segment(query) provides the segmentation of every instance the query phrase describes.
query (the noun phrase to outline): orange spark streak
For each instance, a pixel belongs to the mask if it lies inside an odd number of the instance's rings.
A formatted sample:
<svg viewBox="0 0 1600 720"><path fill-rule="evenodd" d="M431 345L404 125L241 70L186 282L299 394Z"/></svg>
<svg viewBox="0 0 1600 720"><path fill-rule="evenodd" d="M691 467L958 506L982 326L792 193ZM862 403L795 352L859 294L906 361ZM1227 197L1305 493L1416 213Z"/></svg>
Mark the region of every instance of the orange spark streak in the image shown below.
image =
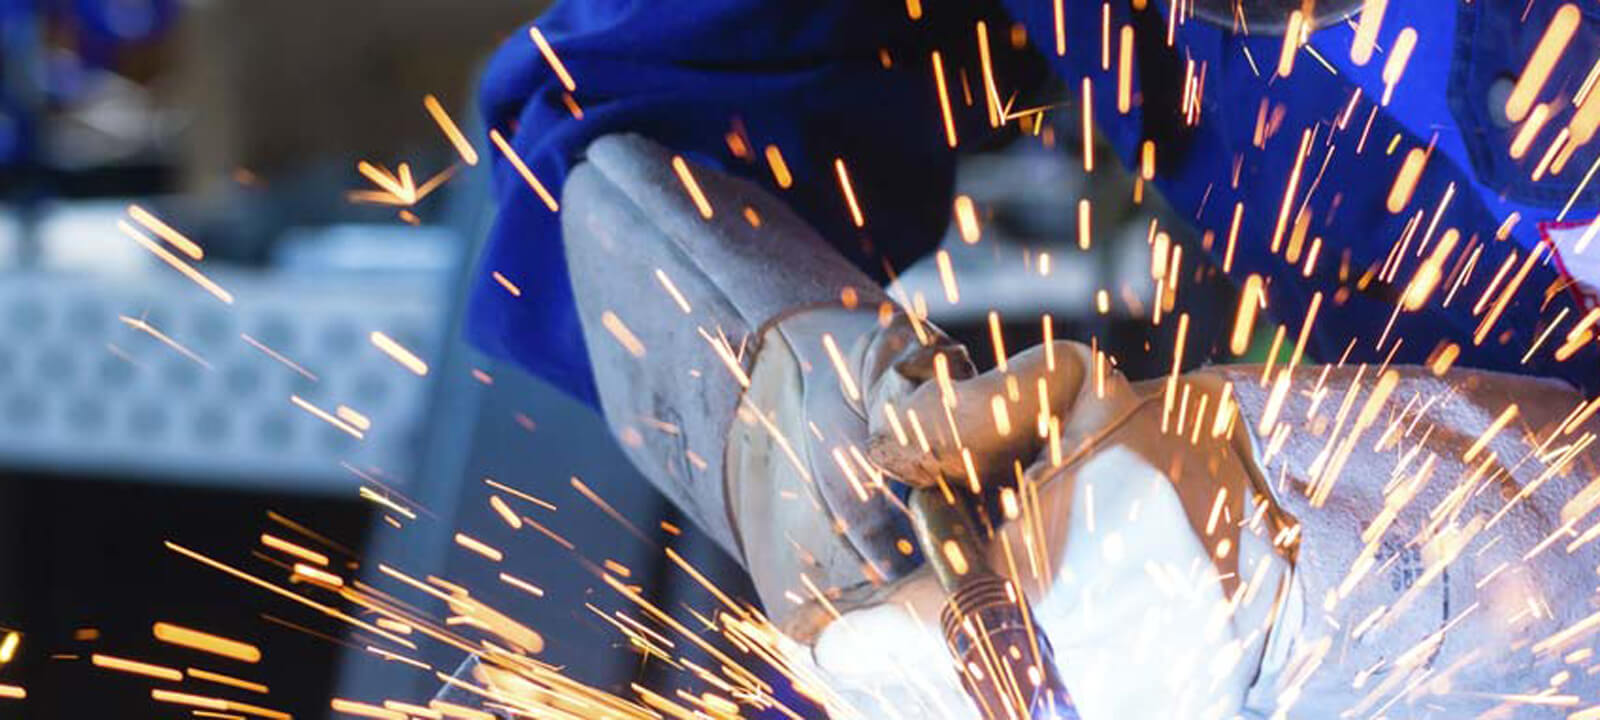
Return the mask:
<svg viewBox="0 0 1600 720"><path fill-rule="evenodd" d="M529 31L530 36L551 68L557 75L564 88L569 92L575 92L576 88L574 81L537 26L530 26Z"/></svg>
<svg viewBox="0 0 1600 720"><path fill-rule="evenodd" d="M1280 249L1284 232L1287 228L1290 211L1293 205L1309 148L1312 135L1312 131L1308 128L1303 131L1301 141L1285 192L1270 247L1272 253L1277 254Z"/></svg>
<svg viewBox="0 0 1600 720"><path fill-rule="evenodd" d="M1549 117L1550 107L1549 103L1542 103L1534 108L1532 112L1514 137L1509 149L1509 156L1514 159L1522 159L1534 140L1542 129Z"/></svg>
<svg viewBox="0 0 1600 720"><path fill-rule="evenodd" d="M643 358L646 353L645 347L632 332L615 314L608 310L603 312L601 318L602 324L629 353L637 358Z"/></svg>
<svg viewBox="0 0 1600 720"><path fill-rule="evenodd" d="M957 146L958 141L948 94L948 90L943 68L942 60L939 52L935 50L931 54L932 62L947 143L949 147L953 148ZM769 161L775 149L769 146ZM787 185L780 181L780 185L787 187Z"/></svg>
<svg viewBox="0 0 1600 720"><path fill-rule="evenodd" d="M551 212L559 212L559 204L543 184L532 172L516 152L497 129L490 129L489 134L491 141L530 187L538 196Z"/></svg>
<svg viewBox="0 0 1600 720"><path fill-rule="evenodd" d="M1481 452L1494 437L1499 432L1513 419L1517 416L1519 407L1513 402L1505 408L1501 413L1474 442L1463 455L1463 459L1470 462Z"/></svg>
<svg viewBox="0 0 1600 720"><path fill-rule="evenodd" d="M537 597L544 597L544 591L536 586L506 573L502 572L497 576L501 581Z"/></svg>
<svg viewBox="0 0 1600 720"><path fill-rule="evenodd" d="M1117 88L1117 106L1119 114L1126 114L1131 111L1132 76L1134 33L1131 25L1124 25L1120 30Z"/></svg>
<svg viewBox="0 0 1600 720"><path fill-rule="evenodd" d="M991 127L999 127L1002 122L1001 104L994 77L989 45L987 27L985 21L979 20L976 24L977 41L979 50L981 71L984 83L985 99L985 105Z"/></svg>
<svg viewBox="0 0 1600 720"><path fill-rule="evenodd" d="M468 165L475 166L480 159L477 152L445 110L435 96L428 94L424 98L424 107L449 140L460 156Z"/></svg>
<svg viewBox="0 0 1600 720"><path fill-rule="evenodd" d="M201 357L142 319L133 318L126 316L119 316L119 320L130 327L148 334L177 352L208 370L212 369L211 364Z"/></svg>
<svg viewBox="0 0 1600 720"><path fill-rule="evenodd" d="M671 297L684 314L690 314L693 310L688 302L668 276L660 269L655 269L655 275L658 281Z"/></svg>
<svg viewBox="0 0 1600 720"><path fill-rule="evenodd" d="M1386 206L1391 214L1398 214L1409 204L1428 159L1428 153L1420 148L1414 148L1408 152L1397 175L1386 201Z"/></svg>
<svg viewBox="0 0 1600 720"><path fill-rule="evenodd" d="M274 549L310 563L326 566L330 563L327 556L291 542L263 532L260 537L260 541L264 546Z"/></svg>
<svg viewBox="0 0 1600 720"><path fill-rule="evenodd" d="M241 338L260 351L315 383L320 379L316 375L247 334L241 333Z"/></svg>
<svg viewBox="0 0 1600 720"><path fill-rule="evenodd" d="M363 717L374 718L378 720L406 720L406 713L344 699L334 698L330 704L331 709L341 713Z"/></svg>
<svg viewBox="0 0 1600 720"><path fill-rule="evenodd" d="M953 305L959 302L960 296L949 254L943 250L939 250L936 254L936 262L947 302Z"/></svg>
<svg viewBox="0 0 1600 720"><path fill-rule="evenodd" d="M183 673L175 669L166 667L113 656L96 653L91 656L91 662L95 666L117 671L141 675L162 680L177 682L183 680Z"/></svg>
<svg viewBox="0 0 1600 720"><path fill-rule="evenodd" d="M151 253L226 304L232 304L234 299L231 293L224 289L186 262L174 255L164 247L151 240L124 221L119 220L117 224L119 229Z"/></svg>
<svg viewBox="0 0 1600 720"><path fill-rule="evenodd" d="M1514 122L1521 122L1528 114L1559 58L1564 52L1579 26L1582 16L1577 4L1568 2L1556 12L1530 57L1507 99L1505 109L1508 119Z"/></svg>
<svg viewBox="0 0 1600 720"><path fill-rule="evenodd" d="M834 165L840 187L848 205L853 224L859 228L864 226L864 218L845 165L842 158L835 158Z"/></svg>
<svg viewBox="0 0 1600 720"><path fill-rule="evenodd" d="M793 179L780 151L777 146L768 144L764 152L775 181L780 188L787 189L792 186Z"/></svg>
<svg viewBox="0 0 1600 720"><path fill-rule="evenodd" d="M1091 204L1088 199L1080 199L1078 206L1078 245L1081 250L1089 250L1092 242L1092 213Z"/></svg>
<svg viewBox="0 0 1600 720"><path fill-rule="evenodd" d="M491 277L509 293L515 297L521 297L522 293L522 289L498 271L491 271Z"/></svg>
<svg viewBox="0 0 1600 720"><path fill-rule="evenodd" d="M157 639L167 643L214 654L248 663L257 663L262 657L259 649L247 643L164 622L157 622L152 629L153 634Z"/></svg>
<svg viewBox="0 0 1600 720"><path fill-rule="evenodd" d="M197 668L190 667L185 669L189 676L198 679L225 685L262 694L269 694L269 688L265 685Z"/></svg>
<svg viewBox="0 0 1600 720"><path fill-rule="evenodd" d="M976 244L981 237L981 230L974 205L970 196L964 195L958 195L954 202L954 211L960 236L966 244Z"/></svg>
<svg viewBox="0 0 1600 720"><path fill-rule="evenodd" d="M1369 62L1376 46L1376 41L1387 5L1387 0L1366 0L1358 22L1355 38L1352 43L1350 56L1353 63L1358 66L1364 66Z"/></svg>
<svg viewBox="0 0 1600 720"><path fill-rule="evenodd" d="M1055 43L1055 48L1057 56L1064 56L1066 51L1066 41L1063 0L1053 0L1053 8Z"/></svg>
<svg viewBox="0 0 1600 720"><path fill-rule="evenodd" d="M831 334L824 333L822 339L824 347L833 365L847 395L852 401L860 400L860 393L855 382L839 349Z"/></svg>
<svg viewBox="0 0 1600 720"><path fill-rule="evenodd" d="M204 253L201 247L138 205L129 205L128 210L130 216L193 260L198 261L203 259Z"/></svg>
<svg viewBox="0 0 1600 720"><path fill-rule="evenodd" d="M500 562L504 557L501 551L463 533L457 532L454 537L454 541L458 545L474 552L494 562Z"/></svg>
<svg viewBox="0 0 1600 720"><path fill-rule="evenodd" d="M1416 45L1418 36L1414 28L1406 27L1401 32L1396 39L1382 70L1381 77L1385 85L1385 90L1381 100L1381 105L1387 106L1391 98L1394 89L1403 75Z"/></svg>
<svg viewBox="0 0 1600 720"><path fill-rule="evenodd" d="M373 330L369 335L369 339L372 344L402 366L419 376L425 376L428 372L428 366L423 360L382 332Z"/></svg>
<svg viewBox="0 0 1600 720"><path fill-rule="evenodd" d="M27 696L26 690L18 686L4 684L0 684L0 698L9 699L25 699Z"/></svg>
<svg viewBox="0 0 1600 720"><path fill-rule="evenodd" d="M1546 245L1540 243L1529 254L1515 276L1506 286L1492 308L1486 315L1474 333L1474 345L1480 345L1500 316L1516 291L1521 285L1546 250Z"/></svg>
<svg viewBox="0 0 1600 720"><path fill-rule="evenodd" d="M671 162L673 169L693 201L702 218L710 220L713 216L713 209L698 183L691 173L685 160L680 156L675 155Z"/></svg>
<svg viewBox="0 0 1600 720"><path fill-rule="evenodd" d="M1082 80L1082 87L1080 97L1082 105L1081 119L1082 133L1082 151L1085 173L1092 173L1094 169L1093 140L1092 83L1090 78L1086 76Z"/></svg>
<svg viewBox="0 0 1600 720"><path fill-rule="evenodd" d="M1276 71L1279 77L1289 77L1293 69L1295 57L1304 35L1305 25L1305 20L1303 12L1297 9L1292 12L1288 19L1280 50L1280 55Z"/></svg>
<svg viewBox="0 0 1600 720"><path fill-rule="evenodd" d="M1291 369L1297 367L1303 356L1306 344L1322 301L1322 294L1319 290L1313 296L1310 303L1292 354L1291 359L1287 367Z"/></svg>
<svg viewBox="0 0 1600 720"><path fill-rule="evenodd" d="M1251 274L1246 280L1244 288L1239 297L1239 306L1233 331L1230 342L1230 349L1236 355L1242 355L1247 351L1254 326L1257 311L1263 297L1262 280L1258 274Z"/></svg>

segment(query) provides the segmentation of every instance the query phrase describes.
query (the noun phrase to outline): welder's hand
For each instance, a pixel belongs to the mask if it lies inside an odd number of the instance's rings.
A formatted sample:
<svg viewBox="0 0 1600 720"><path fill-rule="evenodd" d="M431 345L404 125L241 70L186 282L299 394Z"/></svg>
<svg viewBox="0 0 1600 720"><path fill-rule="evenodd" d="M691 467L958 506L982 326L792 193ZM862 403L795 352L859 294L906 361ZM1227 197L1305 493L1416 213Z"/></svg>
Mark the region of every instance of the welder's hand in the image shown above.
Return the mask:
<svg viewBox="0 0 1600 720"><path fill-rule="evenodd" d="M1019 583L1032 603L1037 626L1053 647L1060 676L1083 718L1211 717L1213 707L1238 708L1243 663L1226 615L1216 611L1227 602L1219 583L1206 581L1211 556L1185 521L1186 505L1174 490L1178 477L1210 494L1216 491L1202 479L1213 473L1244 473L1235 462L1161 429L1162 398L1141 398L1118 373L1106 367L1098 379L1091 352L1079 344L1057 343L1053 348L1035 348L1010 359L1006 368L941 389L929 383L912 394L907 407L923 419L934 459L918 458L915 438L906 446L880 435L873 456L907 480L966 476L961 449L970 454L986 485L1016 488L1016 479L1006 466L1017 460L1025 467L1021 502L1005 503L1004 526L989 542L989 566ZM882 592L876 602L847 610L823 631L812 648L812 659L842 696L868 708L865 717L889 716L882 709L890 706L905 717L977 718L979 712L965 697L939 627L946 595L927 566ZM1037 432L1040 378L1045 382L1046 437ZM1002 432L993 409L996 395L1011 421L1010 432ZM1052 450L1048 422L1059 423L1059 450ZM929 426L937 422L954 431L936 441ZM955 405L945 418L945 397L954 393ZM1172 471L1173 460L1192 469Z"/></svg>
<svg viewBox="0 0 1600 720"><path fill-rule="evenodd" d="M877 402L870 410L870 457L898 480L921 488L934 484L942 477L969 485L1015 480L1014 467L1028 468L1049 444L1053 426L1057 438L1094 364L1090 349L1078 343L1062 342L1036 346L1009 358L1004 365L976 377L962 377L931 366L910 376L925 381L913 389L901 389L899 398L872 398Z"/></svg>

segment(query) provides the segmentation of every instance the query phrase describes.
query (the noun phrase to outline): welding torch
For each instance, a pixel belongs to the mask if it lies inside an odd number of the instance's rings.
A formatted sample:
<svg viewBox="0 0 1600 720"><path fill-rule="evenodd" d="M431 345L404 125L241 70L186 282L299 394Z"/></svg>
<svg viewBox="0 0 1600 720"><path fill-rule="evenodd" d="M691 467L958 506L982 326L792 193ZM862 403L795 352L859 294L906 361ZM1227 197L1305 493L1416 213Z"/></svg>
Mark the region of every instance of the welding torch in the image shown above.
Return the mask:
<svg viewBox="0 0 1600 720"><path fill-rule="evenodd" d="M1048 640L1034 622L1033 613L1022 590L991 567L986 550L972 523L971 496L944 487L913 490L909 504L921 549L949 598L941 614L941 629L950 653L956 662L964 691L973 700L984 720L1077 720L1079 716L1060 680Z"/></svg>

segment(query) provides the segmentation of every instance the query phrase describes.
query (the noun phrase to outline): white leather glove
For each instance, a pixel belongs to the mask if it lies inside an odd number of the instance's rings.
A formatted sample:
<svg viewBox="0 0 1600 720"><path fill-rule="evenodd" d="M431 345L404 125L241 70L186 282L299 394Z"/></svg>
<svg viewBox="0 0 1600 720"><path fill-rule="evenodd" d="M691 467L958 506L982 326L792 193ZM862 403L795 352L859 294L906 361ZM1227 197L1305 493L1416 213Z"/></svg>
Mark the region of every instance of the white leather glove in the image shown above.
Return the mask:
<svg viewBox="0 0 1600 720"><path fill-rule="evenodd" d="M1142 398L1117 372L1103 366L1098 374L1088 347L1062 342L1013 356L1005 367L966 381L924 384L899 410L903 426L914 412L928 440L927 452L913 436L902 445L881 407L875 412L873 458L907 482L966 481L969 463L985 487L1011 487L1012 498L1001 502L1008 520L990 544L991 565L1026 590L1039 628L1052 644L1060 675L1083 718L1230 717L1239 710L1260 660L1264 623L1283 573L1262 540L1239 533L1246 520L1243 483L1247 471L1228 441L1202 433L1162 431L1163 399L1159 393ZM945 594L926 566L883 592L877 603L847 612L823 631L812 649L815 662L839 693L875 716L978 718L977 709L964 696L939 628ZM1238 566L1260 587L1240 589ZM1020 490L1009 466L1026 467ZM1051 423L1058 423L1059 449L1052 450ZM1042 379L1045 417L1040 421Z"/></svg>

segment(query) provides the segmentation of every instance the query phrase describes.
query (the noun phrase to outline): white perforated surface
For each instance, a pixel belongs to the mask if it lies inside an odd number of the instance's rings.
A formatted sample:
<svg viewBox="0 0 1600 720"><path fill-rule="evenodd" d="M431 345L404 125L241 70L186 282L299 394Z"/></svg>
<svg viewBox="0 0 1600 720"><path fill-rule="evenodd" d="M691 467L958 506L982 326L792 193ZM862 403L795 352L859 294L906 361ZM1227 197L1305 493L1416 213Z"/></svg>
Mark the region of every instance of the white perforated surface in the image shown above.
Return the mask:
<svg viewBox="0 0 1600 720"><path fill-rule="evenodd" d="M236 296L228 306L181 278L162 274L123 276L15 271L0 273L0 471L22 468L240 486L268 486L287 491L349 491L356 476L342 463L382 477L406 476L429 381L401 367L368 342L371 331L383 331L430 361L443 315L442 282L432 276L319 274L308 276L237 273L212 276ZM290 403L295 394L333 414L341 403L371 419L371 428L360 441ZM314 382L253 346L240 336L245 333L317 375ZM139 318L195 354L192 359L118 317Z"/></svg>

